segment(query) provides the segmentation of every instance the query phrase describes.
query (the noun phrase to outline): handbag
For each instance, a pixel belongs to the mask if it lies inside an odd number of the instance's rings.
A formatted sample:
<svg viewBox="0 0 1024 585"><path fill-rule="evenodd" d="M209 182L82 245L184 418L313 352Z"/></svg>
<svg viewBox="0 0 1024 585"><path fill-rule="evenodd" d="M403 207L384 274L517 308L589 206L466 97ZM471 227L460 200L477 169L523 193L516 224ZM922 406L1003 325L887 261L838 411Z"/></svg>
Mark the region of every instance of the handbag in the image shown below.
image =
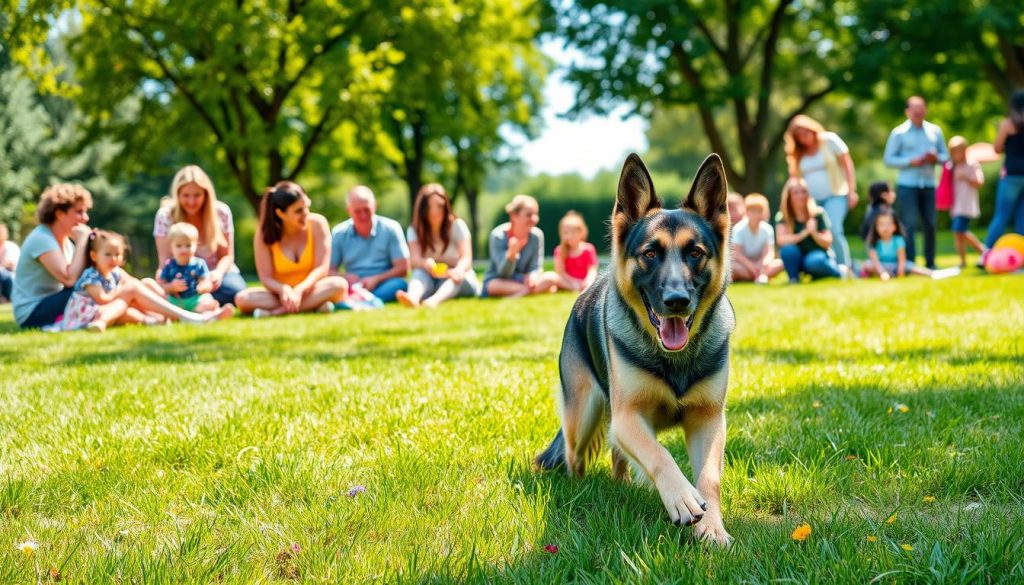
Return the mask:
<svg viewBox="0 0 1024 585"><path fill-rule="evenodd" d="M947 162L942 165L940 180L935 193L935 202L937 210L944 211L951 209L953 205L954 196L953 187L953 162Z"/></svg>

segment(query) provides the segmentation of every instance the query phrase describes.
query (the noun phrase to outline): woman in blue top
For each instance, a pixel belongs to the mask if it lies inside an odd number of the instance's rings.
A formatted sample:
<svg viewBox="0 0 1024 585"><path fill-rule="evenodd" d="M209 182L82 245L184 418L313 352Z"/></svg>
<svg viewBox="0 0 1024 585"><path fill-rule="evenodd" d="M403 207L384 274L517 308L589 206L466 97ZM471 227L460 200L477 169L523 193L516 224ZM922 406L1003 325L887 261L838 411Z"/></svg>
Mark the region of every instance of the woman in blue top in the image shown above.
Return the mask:
<svg viewBox="0 0 1024 585"><path fill-rule="evenodd" d="M86 245L92 230L87 224L92 203L91 193L82 186L71 184L59 184L47 188L41 195L36 212L39 224L29 234L23 243L11 297L15 321L23 328L37 328L52 324L63 314L72 293L72 288L87 265Z"/></svg>
<svg viewBox="0 0 1024 585"><path fill-rule="evenodd" d="M997 186L995 209L989 228L985 244L985 249L991 249L999 238L1005 233L1008 224L1012 219L1015 232L1024 234L1024 90L1018 90L1011 96L1008 116L1000 122L994 148L997 153L1005 153L1004 172Z"/></svg>

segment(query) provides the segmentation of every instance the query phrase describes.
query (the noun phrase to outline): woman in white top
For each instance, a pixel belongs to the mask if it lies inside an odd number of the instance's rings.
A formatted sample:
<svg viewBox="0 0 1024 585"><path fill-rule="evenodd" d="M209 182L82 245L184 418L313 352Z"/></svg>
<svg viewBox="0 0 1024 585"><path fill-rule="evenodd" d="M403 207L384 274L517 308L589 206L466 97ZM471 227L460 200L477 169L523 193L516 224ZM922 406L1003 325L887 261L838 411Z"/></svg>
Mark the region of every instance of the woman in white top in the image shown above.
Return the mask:
<svg viewBox="0 0 1024 585"><path fill-rule="evenodd" d="M811 198L824 210L830 221L834 251L839 265L848 267L852 264L844 229L844 222L848 212L857 206L859 198L856 191L856 181L854 165L847 146L837 134L826 131L820 123L806 115L797 115L790 123L784 138L790 178L803 178L806 183Z"/></svg>
<svg viewBox="0 0 1024 585"><path fill-rule="evenodd" d="M435 308L443 301L462 296L474 297L479 295L480 287L472 267L472 241L468 227L465 222L454 214L449 198L441 185L434 183L423 186L418 193L413 208L413 220L407 231L407 236L413 273L408 285L408 291L398 291L397 300L405 306L414 308L418 307Z"/></svg>

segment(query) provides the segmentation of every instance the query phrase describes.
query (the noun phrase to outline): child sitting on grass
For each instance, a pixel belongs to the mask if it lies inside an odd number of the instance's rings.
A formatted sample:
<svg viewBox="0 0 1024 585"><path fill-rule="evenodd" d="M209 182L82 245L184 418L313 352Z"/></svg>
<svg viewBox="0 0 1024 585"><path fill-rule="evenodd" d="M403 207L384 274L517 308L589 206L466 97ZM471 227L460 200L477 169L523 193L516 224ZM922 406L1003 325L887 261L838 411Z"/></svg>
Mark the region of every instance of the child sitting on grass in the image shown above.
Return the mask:
<svg viewBox="0 0 1024 585"><path fill-rule="evenodd" d="M560 245L554 250L554 266L559 279L557 284L560 289L581 292L595 281L598 271L598 261L596 249L591 243L587 242L588 230L583 217L575 211L568 211L559 222Z"/></svg>
<svg viewBox="0 0 1024 585"><path fill-rule="evenodd" d="M865 213L860 229L861 239L866 243L874 225L874 219L879 210L886 208L892 209L895 203L896 195L887 182L881 181L872 183L869 188L869 206Z"/></svg>
<svg viewBox="0 0 1024 585"><path fill-rule="evenodd" d="M770 215L769 203L766 197L759 193L751 193L744 199L746 214L732 229L732 277L734 281L752 281L758 284L765 284L783 270L783 262L775 256L775 236L773 228L764 220Z"/></svg>
<svg viewBox="0 0 1024 585"><path fill-rule="evenodd" d="M932 271L926 268L917 267L913 261L908 261L906 257L906 241L903 235L903 231L893 210L889 208L880 208L875 214L872 229L867 238L869 260L864 265L864 269L868 276L875 275L887 282L893 275L900 277L905 276L908 272L928 276L932 276Z"/></svg>
<svg viewBox="0 0 1024 585"><path fill-rule="evenodd" d="M170 304L149 287L157 285L151 281L144 283L133 278L122 270L126 247L124 237L116 233L103 230L94 230L89 237L86 248L87 266L76 283L61 320L49 330L65 331L83 329L101 332L113 324L156 324L171 319L197 324L201 324L230 317L233 311L231 306L202 314L182 310Z"/></svg>
<svg viewBox="0 0 1024 585"><path fill-rule="evenodd" d="M170 303L187 311L198 312L212 311L219 308L219 304L210 293L213 289L208 266L204 260L195 256L198 245L199 233L196 227L186 222L180 222L172 225L168 231L167 237L171 253L160 272L158 282L165 292Z"/></svg>
<svg viewBox="0 0 1024 585"><path fill-rule="evenodd" d="M135 309L128 308L126 303L117 300L117 290L125 276L121 268L125 251L124 238L118 234L102 230L94 230L89 237L86 254L88 266L82 273L76 283L59 325L60 330L68 331L80 329L102 332L111 324L131 311L130 316L142 323L153 324L161 322L163 318L147 315Z"/></svg>

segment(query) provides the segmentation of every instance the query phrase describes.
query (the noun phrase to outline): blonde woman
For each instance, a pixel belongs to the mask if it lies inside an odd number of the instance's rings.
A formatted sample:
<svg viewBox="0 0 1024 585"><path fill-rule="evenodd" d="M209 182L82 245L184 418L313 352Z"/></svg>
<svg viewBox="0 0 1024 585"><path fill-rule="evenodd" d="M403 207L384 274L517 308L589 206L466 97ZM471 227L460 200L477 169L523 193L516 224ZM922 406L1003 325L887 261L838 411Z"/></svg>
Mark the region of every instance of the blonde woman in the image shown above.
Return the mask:
<svg viewBox="0 0 1024 585"><path fill-rule="evenodd" d="M830 221L834 250L839 264L850 267L851 259L843 226L847 213L857 205L859 199L856 189L856 181L854 165L847 146L837 134L825 130L819 122L805 115L797 115L790 123L784 138L790 177L803 179L814 202L823 209Z"/></svg>
<svg viewBox="0 0 1024 585"><path fill-rule="evenodd" d="M799 283L800 274L805 273L816 279L826 277L838 277L842 275L830 250L833 240L829 218L825 212L811 199L807 185L803 179L791 178L785 184L781 197L780 210L776 217L776 237L780 255L791 284Z"/></svg>
<svg viewBox="0 0 1024 585"><path fill-rule="evenodd" d="M214 187L208 175L199 166L189 165L179 170L173 178L170 193L156 214L153 233L158 255L158 272L172 256L168 233L174 223L184 222L192 225L200 232L196 256L204 260L210 268L210 279L213 286L212 295L220 305L234 303L236 294L245 288L245 283L235 263L233 218L230 208L217 199Z"/></svg>
<svg viewBox="0 0 1024 585"><path fill-rule="evenodd" d="M511 220L494 228L489 237L489 266L484 278L483 296L500 297L517 297L532 294L556 292L559 277L556 273L543 271L544 248L544 234L537 226L539 219L539 206L535 198L521 194L516 196L504 207Z"/></svg>

